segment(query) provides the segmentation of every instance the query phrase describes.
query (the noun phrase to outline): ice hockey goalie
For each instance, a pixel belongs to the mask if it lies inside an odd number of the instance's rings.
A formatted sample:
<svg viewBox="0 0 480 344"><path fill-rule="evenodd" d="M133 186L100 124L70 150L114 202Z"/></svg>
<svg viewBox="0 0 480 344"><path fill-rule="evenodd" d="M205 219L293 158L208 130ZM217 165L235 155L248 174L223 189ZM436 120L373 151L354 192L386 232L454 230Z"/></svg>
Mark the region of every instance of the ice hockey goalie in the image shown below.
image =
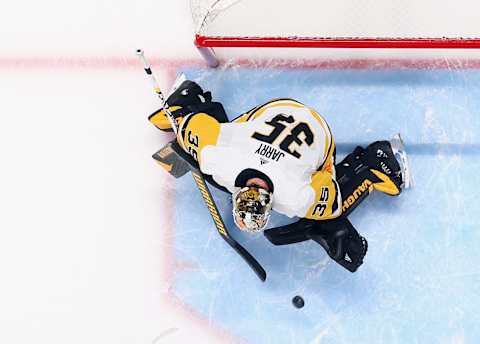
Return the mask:
<svg viewBox="0 0 480 344"><path fill-rule="evenodd" d="M358 147L337 164L335 156L335 145L332 133L325 119L313 109L296 100L288 98L275 99L255 107L229 122L221 103L212 101L211 93L203 91L199 84L186 80L167 99L169 110L178 124L177 143L197 161L201 170L212 185L232 194L232 208L234 220L239 229L252 232L263 231L265 235L274 245L285 245L312 239L319 243L336 262L354 273L360 266L367 251L367 242L355 229L347 217L367 195L376 190L396 197L410 182L406 154L399 136L390 141L376 141L364 148ZM289 225L265 230L272 209L287 216L301 218L297 222ZM164 109L159 109L148 118L158 128L165 131L172 130Z"/></svg>

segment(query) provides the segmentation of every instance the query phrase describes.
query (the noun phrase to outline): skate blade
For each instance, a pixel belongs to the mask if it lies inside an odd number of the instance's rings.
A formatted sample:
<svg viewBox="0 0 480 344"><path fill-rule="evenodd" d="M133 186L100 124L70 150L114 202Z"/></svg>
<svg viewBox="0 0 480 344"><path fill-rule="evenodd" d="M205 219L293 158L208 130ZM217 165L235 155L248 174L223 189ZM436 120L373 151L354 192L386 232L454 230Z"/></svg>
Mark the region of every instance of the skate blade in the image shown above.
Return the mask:
<svg viewBox="0 0 480 344"><path fill-rule="evenodd" d="M413 187L413 176L412 176L409 162L404 143L400 135L401 134L396 134L390 141L391 146L395 157L396 157L399 162L402 174L403 183L402 188L407 189Z"/></svg>

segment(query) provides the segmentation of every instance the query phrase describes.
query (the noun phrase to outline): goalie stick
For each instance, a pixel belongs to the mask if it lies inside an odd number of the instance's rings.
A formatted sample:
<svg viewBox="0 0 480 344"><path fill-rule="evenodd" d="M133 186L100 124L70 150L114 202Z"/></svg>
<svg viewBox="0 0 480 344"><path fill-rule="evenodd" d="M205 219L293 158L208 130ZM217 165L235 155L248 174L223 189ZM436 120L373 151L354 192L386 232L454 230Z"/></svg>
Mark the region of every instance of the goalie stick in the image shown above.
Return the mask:
<svg viewBox="0 0 480 344"><path fill-rule="evenodd" d="M195 160L185 152L182 149L175 140L163 148L168 148L170 155L172 150L179 158L187 163L189 169L209 211L218 232L225 241L240 255L256 274L262 282L266 280L266 272L257 260L242 246L231 236L225 225L207 185L204 177ZM138 49L137 55L143 63L145 72L149 77L152 83L154 91L161 101L174 132L177 133L177 129L175 120L169 110L163 94L147 60L146 59L142 50ZM157 161L164 162L160 160L162 149L153 156ZM178 173L183 175L182 172Z"/></svg>

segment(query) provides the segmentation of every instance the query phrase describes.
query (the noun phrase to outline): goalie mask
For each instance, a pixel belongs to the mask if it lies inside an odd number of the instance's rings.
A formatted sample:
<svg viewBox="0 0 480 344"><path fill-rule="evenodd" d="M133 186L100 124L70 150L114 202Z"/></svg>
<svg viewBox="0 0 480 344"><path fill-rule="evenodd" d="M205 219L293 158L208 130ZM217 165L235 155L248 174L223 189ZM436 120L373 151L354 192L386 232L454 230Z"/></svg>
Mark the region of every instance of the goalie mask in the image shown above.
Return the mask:
<svg viewBox="0 0 480 344"><path fill-rule="evenodd" d="M272 203L272 194L264 189L254 186L250 186L248 187L244 187L235 192L232 196L234 221L238 228L244 231L253 232L259 232L266 226L271 213Z"/></svg>

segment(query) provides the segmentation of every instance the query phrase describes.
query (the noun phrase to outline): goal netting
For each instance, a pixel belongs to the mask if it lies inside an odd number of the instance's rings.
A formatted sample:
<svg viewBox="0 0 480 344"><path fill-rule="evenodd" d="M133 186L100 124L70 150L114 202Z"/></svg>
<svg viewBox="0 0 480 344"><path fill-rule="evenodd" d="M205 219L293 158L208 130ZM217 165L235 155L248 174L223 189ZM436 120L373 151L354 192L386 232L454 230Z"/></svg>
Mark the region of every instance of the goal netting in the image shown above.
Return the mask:
<svg viewBox="0 0 480 344"><path fill-rule="evenodd" d="M479 18L480 3L475 0L459 0L455 2L441 2L434 0L392 0L386 1L368 0L221 0L190 0L193 19L196 27L196 45L201 48L228 47L299 47L350 48L480 48L480 23Z"/></svg>

